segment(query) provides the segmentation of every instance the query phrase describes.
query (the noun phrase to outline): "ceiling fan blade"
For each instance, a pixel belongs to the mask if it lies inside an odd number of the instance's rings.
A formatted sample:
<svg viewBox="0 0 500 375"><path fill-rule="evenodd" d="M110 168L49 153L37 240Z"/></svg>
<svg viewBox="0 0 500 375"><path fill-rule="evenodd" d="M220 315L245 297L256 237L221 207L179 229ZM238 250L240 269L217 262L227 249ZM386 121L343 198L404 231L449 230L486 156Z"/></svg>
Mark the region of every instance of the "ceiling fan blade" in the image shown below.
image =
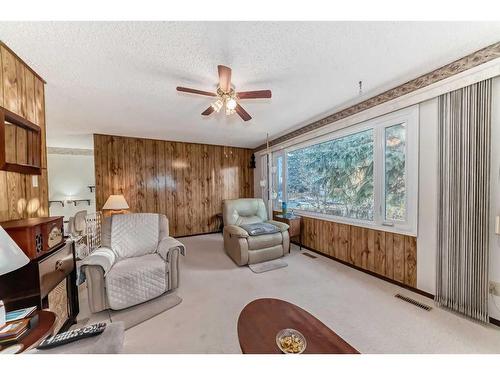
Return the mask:
<svg viewBox="0 0 500 375"><path fill-rule="evenodd" d="M238 92L237 95L239 99L252 99L267 98L271 98L272 96L271 90L258 90L256 91L255 91Z"/></svg>
<svg viewBox="0 0 500 375"><path fill-rule="evenodd" d="M214 97L217 96L216 94L211 92L200 90L183 87L177 87L176 89L177 91L189 93L201 95Z"/></svg>
<svg viewBox="0 0 500 375"><path fill-rule="evenodd" d="M237 104L235 110L238 114L244 121L248 121L252 118L243 108L240 104Z"/></svg>
<svg viewBox="0 0 500 375"><path fill-rule="evenodd" d="M231 87L231 68L222 65L218 65L219 82L219 86L223 91L227 93L230 91Z"/></svg>
<svg viewBox="0 0 500 375"><path fill-rule="evenodd" d="M210 106L203 112L202 113L203 116L207 116L213 113L214 111L214 110L213 106Z"/></svg>

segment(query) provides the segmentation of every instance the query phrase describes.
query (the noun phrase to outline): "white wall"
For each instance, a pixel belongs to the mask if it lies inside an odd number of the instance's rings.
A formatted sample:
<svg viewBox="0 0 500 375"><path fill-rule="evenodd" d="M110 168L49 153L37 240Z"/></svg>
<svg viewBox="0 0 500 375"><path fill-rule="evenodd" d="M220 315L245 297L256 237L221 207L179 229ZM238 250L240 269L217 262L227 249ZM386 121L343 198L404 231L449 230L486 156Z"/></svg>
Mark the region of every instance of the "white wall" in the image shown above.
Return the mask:
<svg viewBox="0 0 500 375"><path fill-rule="evenodd" d="M491 137L492 141L491 150L491 180L490 201L490 254L489 277L491 281L500 282L500 235L496 235L494 231L495 217L500 215L500 149L499 145L500 137L500 77L493 79L492 98L492 132ZM490 295L490 299L489 310L490 316L500 320L500 297Z"/></svg>
<svg viewBox="0 0 500 375"><path fill-rule="evenodd" d="M437 137L438 133L438 99L436 98L420 104L420 154L419 159L420 163L419 170L419 224L417 242L417 288L435 294L436 257L437 249L437 231L438 147ZM490 241L489 280L500 283L500 236L494 233L495 217L500 214L500 148L498 144L500 137L500 76L493 79L492 97L491 170L490 201ZM490 316L500 320L500 297L490 295L489 311Z"/></svg>
<svg viewBox="0 0 500 375"><path fill-rule="evenodd" d="M437 199L438 183L438 99L435 98L419 104L419 189L417 243L417 288L435 295L436 256L437 250L437 223L438 203Z"/></svg>
<svg viewBox="0 0 500 375"><path fill-rule="evenodd" d="M95 212L95 191L91 193L88 187L90 185L95 186L94 167L94 160L93 155L83 155L51 154L49 152L48 157L48 178L49 200L65 200L69 198L78 199L91 199L91 206L84 202L80 202L75 206L72 204L65 204L64 208L58 203L51 204L49 211L51 216L64 216L66 220L77 212L82 210L86 210L90 213Z"/></svg>

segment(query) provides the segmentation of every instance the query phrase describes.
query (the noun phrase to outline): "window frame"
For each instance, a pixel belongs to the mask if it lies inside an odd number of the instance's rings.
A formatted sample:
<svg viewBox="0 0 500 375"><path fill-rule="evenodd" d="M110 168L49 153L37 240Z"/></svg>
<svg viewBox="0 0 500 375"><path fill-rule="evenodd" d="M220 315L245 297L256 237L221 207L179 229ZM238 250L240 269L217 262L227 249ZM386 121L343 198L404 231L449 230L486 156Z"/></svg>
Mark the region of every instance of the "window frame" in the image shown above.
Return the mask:
<svg viewBox="0 0 500 375"><path fill-rule="evenodd" d="M278 159L282 156L282 175L283 197L283 201L287 202L287 193L286 189L287 175L287 152L283 150L272 153L272 167L271 171L272 179L272 194L278 194L278 188L279 184L278 179ZM272 204L273 210L277 211L281 211L281 204L278 204L278 199L272 198Z"/></svg>
<svg viewBox="0 0 500 375"><path fill-rule="evenodd" d="M389 114L362 122L282 149L272 153L273 166L278 156L283 156L283 182L284 186L283 199L288 202L287 181L288 168L287 161L287 154L293 151L347 136L373 128L374 142L374 155L373 159L374 167L374 210L373 221L350 218L297 209L292 210L302 216L309 217L346 224L391 232L416 236L417 232L418 183L419 115L419 107L415 105ZM385 129L402 123L406 124L405 161L406 221L386 221L385 202L385 153L386 149L385 134ZM281 211L281 207L277 207L274 198L272 207ZM272 182L274 190L275 176L273 176Z"/></svg>

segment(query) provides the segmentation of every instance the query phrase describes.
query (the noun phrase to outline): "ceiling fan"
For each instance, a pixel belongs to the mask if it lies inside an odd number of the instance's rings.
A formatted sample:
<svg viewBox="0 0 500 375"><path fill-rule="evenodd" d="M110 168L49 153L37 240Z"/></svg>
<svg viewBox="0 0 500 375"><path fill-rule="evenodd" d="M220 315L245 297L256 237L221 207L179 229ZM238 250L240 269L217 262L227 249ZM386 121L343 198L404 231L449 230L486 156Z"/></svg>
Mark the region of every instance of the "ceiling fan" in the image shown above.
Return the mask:
<svg viewBox="0 0 500 375"><path fill-rule="evenodd" d="M236 92L231 85L231 68L222 65L218 65L219 82L216 93L183 87L176 87L177 91L201 95L208 96L216 98L215 102L202 113L203 116L208 116L214 112L218 112L224 108L226 115L230 115L236 112L244 121L248 121L252 118L239 103L240 100L247 99L271 98L272 94L270 90L246 91L240 92Z"/></svg>

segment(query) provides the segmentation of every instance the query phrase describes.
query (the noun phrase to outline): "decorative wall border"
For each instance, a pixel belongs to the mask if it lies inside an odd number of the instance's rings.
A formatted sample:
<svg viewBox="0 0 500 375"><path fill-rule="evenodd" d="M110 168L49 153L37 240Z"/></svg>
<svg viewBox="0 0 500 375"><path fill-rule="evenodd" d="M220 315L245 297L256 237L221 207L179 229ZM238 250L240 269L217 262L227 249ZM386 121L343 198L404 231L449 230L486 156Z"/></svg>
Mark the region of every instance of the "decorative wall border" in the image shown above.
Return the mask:
<svg viewBox="0 0 500 375"><path fill-rule="evenodd" d="M304 134L353 115L363 111L420 89L482 64L500 57L500 41L474 52L466 56L426 74L395 87L373 97L332 114L324 118L309 124L269 141L269 146L274 146L281 143ZM267 145L263 144L254 149L255 152L265 149Z"/></svg>
<svg viewBox="0 0 500 375"><path fill-rule="evenodd" d="M48 147L47 149L47 153L53 155L70 155L89 156L93 156L94 154L94 150L92 149L67 148L57 147Z"/></svg>

